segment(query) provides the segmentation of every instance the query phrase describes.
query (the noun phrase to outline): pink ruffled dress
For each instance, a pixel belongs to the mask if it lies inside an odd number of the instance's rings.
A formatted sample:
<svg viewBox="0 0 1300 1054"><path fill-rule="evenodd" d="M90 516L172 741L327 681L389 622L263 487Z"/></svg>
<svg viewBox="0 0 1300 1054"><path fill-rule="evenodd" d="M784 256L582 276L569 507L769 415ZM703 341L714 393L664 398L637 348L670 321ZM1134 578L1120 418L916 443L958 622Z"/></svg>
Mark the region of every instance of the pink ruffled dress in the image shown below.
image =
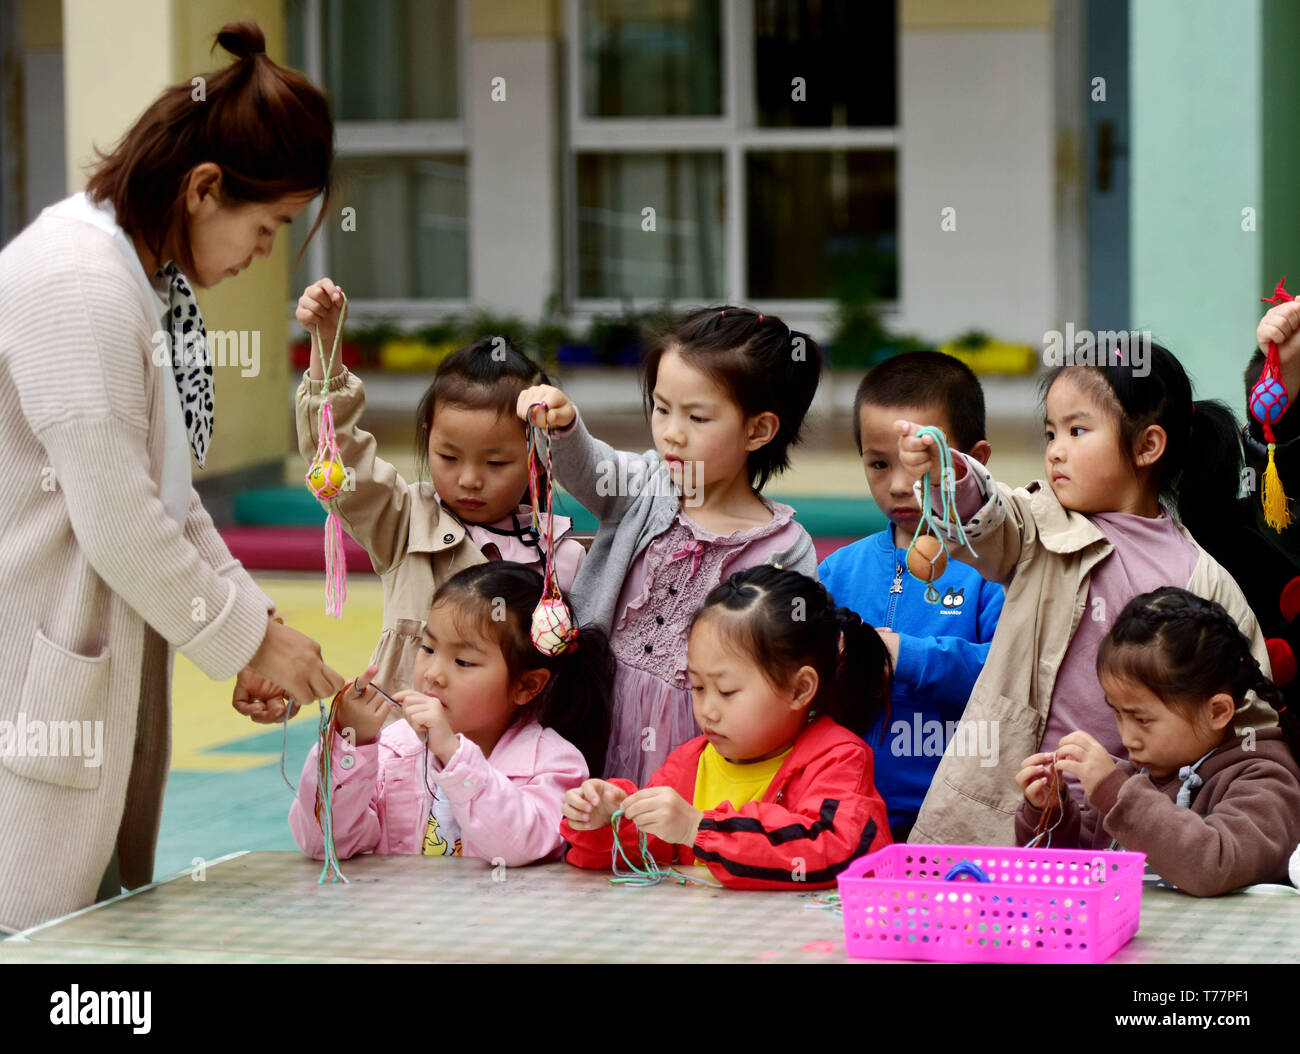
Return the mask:
<svg viewBox="0 0 1300 1054"><path fill-rule="evenodd" d="M605 778L624 777L644 787L674 749L698 735L687 673L687 627L713 587L737 571L766 562L769 556L790 546L792 533L803 530L793 520L793 508L762 498L774 515L769 524L721 537L696 524L682 509L667 530L652 541L633 562L621 592L610 641L617 661L610 740L606 758Z"/></svg>

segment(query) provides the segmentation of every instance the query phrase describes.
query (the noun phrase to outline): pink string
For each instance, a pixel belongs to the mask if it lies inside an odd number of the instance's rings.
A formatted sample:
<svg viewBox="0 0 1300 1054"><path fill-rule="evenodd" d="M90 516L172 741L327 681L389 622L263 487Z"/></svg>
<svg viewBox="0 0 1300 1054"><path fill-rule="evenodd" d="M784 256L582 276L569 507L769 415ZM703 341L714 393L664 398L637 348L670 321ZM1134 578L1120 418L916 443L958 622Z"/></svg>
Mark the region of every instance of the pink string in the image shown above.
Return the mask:
<svg viewBox="0 0 1300 1054"><path fill-rule="evenodd" d="M549 433L545 427L531 426L532 409L539 406L546 412L546 403L536 403L529 407L530 424L528 442L529 488L532 524L544 546L543 594L537 609L541 610L555 604L562 605L567 613L568 607L558 583L558 574L555 566L553 536L554 529L552 455ZM553 627L557 633L563 634L560 652L576 646L577 626L570 624L566 630L558 624ZM543 459L546 477L545 494L543 498L540 477ZM545 518L544 530L540 521ZM544 446L544 455L539 448Z"/></svg>
<svg viewBox="0 0 1300 1054"><path fill-rule="evenodd" d="M544 581L543 598L559 598L561 594L554 565L553 550L553 486L551 446L549 434L545 428L533 426L529 430L528 454L529 464L529 486L532 524L534 529L543 541L544 557L543 577ZM543 457L546 477L545 498L540 495L541 487L540 477ZM535 403L529 410L540 405L545 413L546 403ZM539 451L539 446L544 446L544 455Z"/></svg>
<svg viewBox="0 0 1300 1054"><path fill-rule="evenodd" d="M326 612L329 617L341 618L346 597L346 561L343 545L341 524L332 500L337 492L330 492L328 483L319 490L310 482L311 470L308 472L309 485L317 497L331 502L325 525L324 551L326 568ZM327 392L321 407L318 448L311 468L321 467L327 481L334 466L343 464L335 433L331 406Z"/></svg>
<svg viewBox="0 0 1300 1054"><path fill-rule="evenodd" d="M343 540L340 522L336 514L332 510L327 517L325 529L326 585L326 614L332 617L341 618L347 593L346 582L346 559L343 547Z"/></svg>

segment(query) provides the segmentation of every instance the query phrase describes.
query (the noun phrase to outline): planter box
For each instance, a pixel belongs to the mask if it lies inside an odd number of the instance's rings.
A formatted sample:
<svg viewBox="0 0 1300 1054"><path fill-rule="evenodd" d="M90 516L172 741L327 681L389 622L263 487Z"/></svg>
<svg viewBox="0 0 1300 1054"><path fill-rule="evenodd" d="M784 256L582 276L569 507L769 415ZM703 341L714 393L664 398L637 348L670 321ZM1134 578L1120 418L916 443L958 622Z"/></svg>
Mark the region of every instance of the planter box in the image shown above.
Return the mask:
<svg viewBox="0 0 1300 1054"><path fill-rule="evenodd" d="M384 342L379 348L379 366L386 370L409 372L431 372L437 369L445 359L457 349L457 343L449 341L434 346L417 339L396 339Z"/></svg>

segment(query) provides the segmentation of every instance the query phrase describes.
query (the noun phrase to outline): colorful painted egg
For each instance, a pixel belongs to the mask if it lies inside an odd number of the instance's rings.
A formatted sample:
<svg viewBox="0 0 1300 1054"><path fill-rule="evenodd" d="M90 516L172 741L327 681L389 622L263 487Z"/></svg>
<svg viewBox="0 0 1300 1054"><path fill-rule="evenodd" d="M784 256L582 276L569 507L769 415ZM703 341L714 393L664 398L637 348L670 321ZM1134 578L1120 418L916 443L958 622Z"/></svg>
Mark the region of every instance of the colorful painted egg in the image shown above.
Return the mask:
<svg viewBox="0 0 1300 1054"><path fill-rule="evenodd" d="M908 569L913 576L922 581L931 582L942 576L946 567L947 556L938 538L928 534L917 538L907 557Z"/></svg>
<svg viewBox="0 0 1300 1054"><path fill-rule="evenodd" d="M551 597L542 600L534 611L532 620L531 637L536 647L545 654L554 656L564 653L578 633L568 606L562 599Z"/></svg>
<svg viewBox="0 0 1300 1054"><path fill-rule="evenodd" d="M1262 379L1251 391L1249 406L1250 412L1256 419L1272 424L1276 422L1286 410L1288 403L1288 397L1284 387L1277 378L1271 377L1266 380Z"/></svg>
<svg viewBox="0 0 1300 1054"><path fill-rule="evenodd" d="M346 476L345 469L341 462L329 461L314 464L307 477L308 487L318 499L328 500L336 496L342 489Z"/></svg>

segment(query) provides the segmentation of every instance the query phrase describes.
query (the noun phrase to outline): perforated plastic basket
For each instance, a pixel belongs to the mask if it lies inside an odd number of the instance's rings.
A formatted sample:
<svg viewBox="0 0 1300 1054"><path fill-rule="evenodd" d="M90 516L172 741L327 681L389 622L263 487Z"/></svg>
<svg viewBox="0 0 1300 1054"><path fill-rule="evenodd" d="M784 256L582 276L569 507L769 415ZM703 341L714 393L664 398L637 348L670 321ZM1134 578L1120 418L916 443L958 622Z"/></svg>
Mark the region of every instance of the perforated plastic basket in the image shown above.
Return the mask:
<svg viewBox="0 0 1300 1054"><path fill-rule="evenodd" d="M838 879L848 955L859 958L908 959L951 962L1066 963L1098 963L1106 961L1134 935L1139 927L1144 853L975 846L904 844L891 846L856 860ZM963 860L974 864L989 876L988 883L967 876L945 881L944 876Z"/></svg>

